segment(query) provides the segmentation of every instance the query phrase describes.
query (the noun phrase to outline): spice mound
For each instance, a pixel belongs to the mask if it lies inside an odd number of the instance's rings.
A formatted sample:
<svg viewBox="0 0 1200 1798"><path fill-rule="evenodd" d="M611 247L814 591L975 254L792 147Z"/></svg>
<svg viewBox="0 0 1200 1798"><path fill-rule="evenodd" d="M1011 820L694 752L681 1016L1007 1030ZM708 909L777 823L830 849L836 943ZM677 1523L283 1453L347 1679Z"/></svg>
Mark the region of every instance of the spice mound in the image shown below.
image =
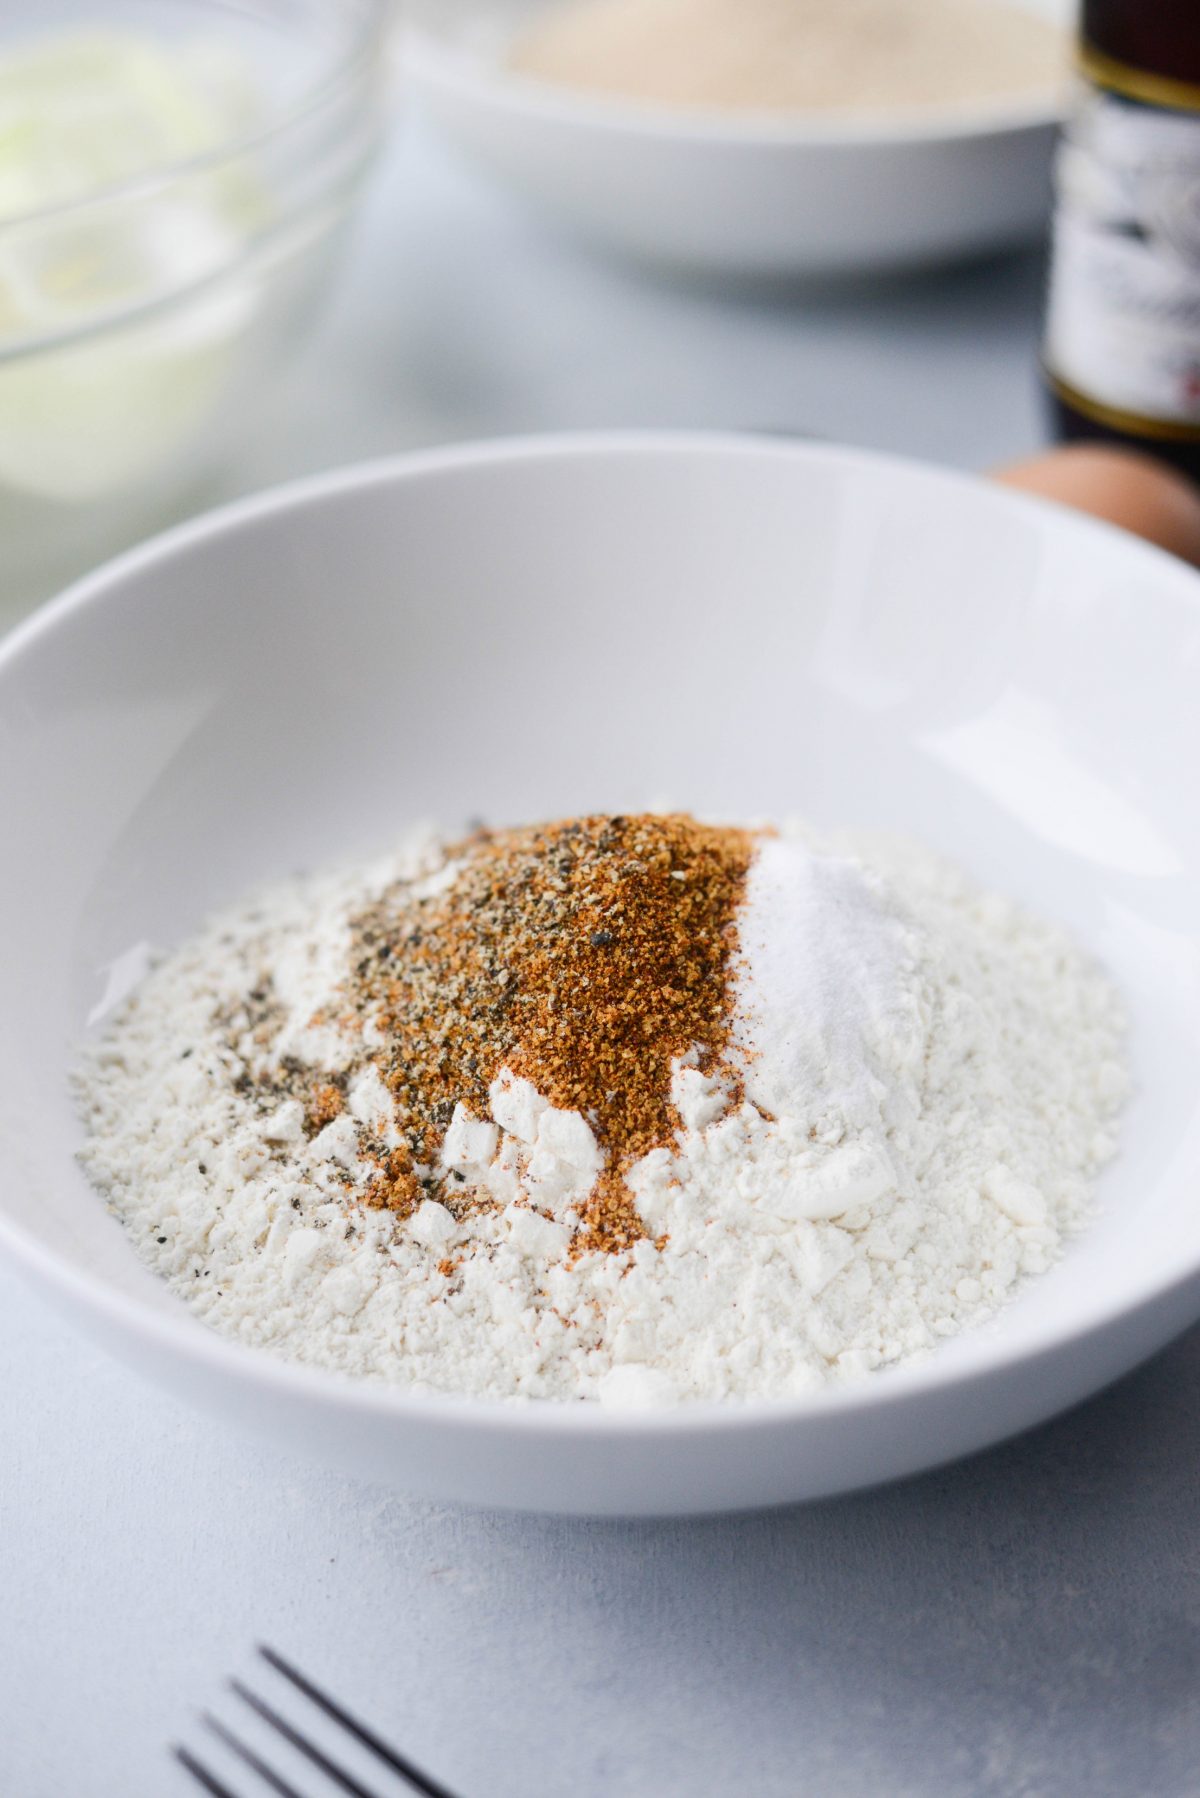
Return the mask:
<svg viewBox="0 0 1200 1798"><path fill-rule="evenodd" d="M458 1150L477 1118L504 1113L513 1124L519 1103L565 1112L583 1170L606 1170L580 1201L582 1220L576 1246L624 1248L644 1234L623 1176L645 1153L671 1143L679 1121L671 1096L673 1062L694 1053L711 1069L727 1046L732 1001L731 970L737 911L750 858L749 833L678 817L590 818L502 833L481 832L448 855L449 880L439 873L431 891L405 883L391 887L354 925L357 955L347 993L352 1031L368 1023L388 1046L374 1061L395 1101L403 1140L371 1195L405 1213L430 1189L462 1215L453 1188L467 1178L445 1155L447 1119ZM520 1169L526 1185L544 1184L540 1166Z"/></svg>
<svg viewBox="0 0 1200 1798"><path fill-rule="evenodd" d="M920 850L780 826L712 825L678 813L588 817L447 839L415 832L387 859L281 884L226 913L156 968L83 1053L77 1086L88 1135L83 1162L143 1256L215 1328L294 1359L412 1388L509 1398L592 1399L615 1405L794 1394L917 1356L998 1309L1026 1278L1047 1268L1087 1214L1126 1091L1121 1003L1103 974L1064 937Z"/></svg>

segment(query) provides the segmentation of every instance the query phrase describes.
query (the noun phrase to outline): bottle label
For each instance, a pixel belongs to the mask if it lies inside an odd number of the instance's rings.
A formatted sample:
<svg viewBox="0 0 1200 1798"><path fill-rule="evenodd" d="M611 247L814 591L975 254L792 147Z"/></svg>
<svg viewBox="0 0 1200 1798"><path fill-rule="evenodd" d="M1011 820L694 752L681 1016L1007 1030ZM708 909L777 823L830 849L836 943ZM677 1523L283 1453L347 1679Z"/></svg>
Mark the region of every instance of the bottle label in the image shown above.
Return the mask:
<svg viewBox="0 0 1200 1798"><path fill-rule="evenodd" d="M1200 114L1158 110L1087 84L1059 149L1056 172L1057 195L1045 353L1049 378L1068 402L1106 425L1135 434L1173 438L1200 438Z"/></svg>

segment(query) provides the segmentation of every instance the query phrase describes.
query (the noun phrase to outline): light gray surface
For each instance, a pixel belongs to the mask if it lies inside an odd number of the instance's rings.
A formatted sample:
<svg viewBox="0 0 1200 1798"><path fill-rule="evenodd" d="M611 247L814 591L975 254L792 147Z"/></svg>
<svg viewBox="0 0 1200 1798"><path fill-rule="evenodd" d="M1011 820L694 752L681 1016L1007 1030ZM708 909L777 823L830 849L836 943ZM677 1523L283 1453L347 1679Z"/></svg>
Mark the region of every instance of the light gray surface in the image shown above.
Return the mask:
<svg viewBox="0 0 1200 1798"><path fill-rule="evenodd" d="M1102 1398L1012 1446L904 1486L802 1510L690 1524L583 1524L458 1513L408 1503L258 1451L88 1353L6 1277L1 1282L0 1390L4 1729L0 1742L0 1789L13 1798L149 1798L190 1789L165 1767L160 1744L180 1729L197 1739L193 1708L216 1701L225 1674L247 1669L250 1643L265 1635L329 1683L468 1798L882 1798L1194 1794L1200 1745L1199 1334Z"/></svg>
<svg viewBox="0 0 1200 1798"><path fill-rule="evenodd" d="M162 1753L263 1636L295 1655L469 1798L874 1797L878 1795L1200 1793L1200 1332L1086 1409L1004 1450L902 1487L804 1511L687 1525L584 1525L467 1515L404 1502L283 1460L184 1410L86 1348L6 1272L0 1272L0 1792L7 1798L163 1798L189 1790ZM856 294L737 299L655 286L574 252L417 141L385 167L336 312L274 415L257 422L213 497L356 456L462 436L601 423L788 426L971 466L1022 451L1038 434L1032 366L1040 281L1034 257Z"/></svg>

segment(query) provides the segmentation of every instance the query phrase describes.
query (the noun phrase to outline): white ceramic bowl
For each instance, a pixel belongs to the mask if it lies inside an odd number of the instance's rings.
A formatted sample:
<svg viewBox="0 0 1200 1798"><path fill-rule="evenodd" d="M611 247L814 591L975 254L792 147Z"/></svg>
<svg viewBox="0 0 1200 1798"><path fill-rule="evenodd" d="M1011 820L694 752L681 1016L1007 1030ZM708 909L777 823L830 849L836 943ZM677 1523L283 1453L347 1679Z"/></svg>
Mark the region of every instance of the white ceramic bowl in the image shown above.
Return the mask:
<svg viewBox="0 0 1200 1798"><path fill-rule="evenodd" d="M912 1472L1032 1425L1111 1380L1200 1315L1200 813L1193 792L1200 751L1200 578L1131 538L1045 505L947 473L858 453L735 438L614 437L520 443L439 453L324 477L196 522L102 570L18 632L0 651L0 939L0 1241L77 1324L149 1375L222 1414L353 1471L430 1495L488 1505L596 1513L683 1513L805 1499ZM810 1400L620 1415L585 1406L510 1407L410 1396L293 1367L210 1334L141 1264L76 1167L66 1067L93 1008L140 943L169 945L254 880L369 844L423 816L454 825L473 812L511 820L639 804L653 796L719 816L802 811L820 822L898 827L952 854L982 880L1065 921L1109 963L1131 996L1138 1092L1095 1227L989 1328L948 1343L931 1359Z"/></svg>
<svg viewBox="0 0 1200 1798"><path fill-rule="evenodd" d="M411 8L405 64L413 93L454 145L592 240L641 259L717 275L755 278L843 274L939 262L1018 244L1035 236L1049 213L1051 157L1062 103L1042 98L859 121L689 112L627 105L521 77L504 66L505 49L520 21L545 0L422 0ZM1011 0L1065 24L1074 13L1073 0Z"/></svg>

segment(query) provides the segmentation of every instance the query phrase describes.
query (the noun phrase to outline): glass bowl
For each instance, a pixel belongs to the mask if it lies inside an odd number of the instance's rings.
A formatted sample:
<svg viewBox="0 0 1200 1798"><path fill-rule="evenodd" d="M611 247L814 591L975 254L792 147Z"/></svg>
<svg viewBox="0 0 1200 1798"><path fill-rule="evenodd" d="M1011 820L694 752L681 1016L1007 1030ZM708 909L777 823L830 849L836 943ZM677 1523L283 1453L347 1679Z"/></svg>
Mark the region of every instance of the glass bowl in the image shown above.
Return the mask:
<svg viewBox="0 0 1200 1798"><path fill-rule="evenodd" d="M296 349L336 261L338 241L378 140L383 111L388 0L107 0L99 24L94 0L0 0L3 50L34 59L0 81L0 232L0 577L6 609L41 596L66 569L162 520L183 488L209 468ZM58 162L75 156L92 177L73 191L70 170L52 204L20 209L21 182L32 158L41 185L54 188ZM98 64L120 83L99 129L88 121ZM37 87L46 55L55 60L54 78ZM77 74L78 95L63 78L65 57ZM146 162L146 136L166 157Z"/></svg>

